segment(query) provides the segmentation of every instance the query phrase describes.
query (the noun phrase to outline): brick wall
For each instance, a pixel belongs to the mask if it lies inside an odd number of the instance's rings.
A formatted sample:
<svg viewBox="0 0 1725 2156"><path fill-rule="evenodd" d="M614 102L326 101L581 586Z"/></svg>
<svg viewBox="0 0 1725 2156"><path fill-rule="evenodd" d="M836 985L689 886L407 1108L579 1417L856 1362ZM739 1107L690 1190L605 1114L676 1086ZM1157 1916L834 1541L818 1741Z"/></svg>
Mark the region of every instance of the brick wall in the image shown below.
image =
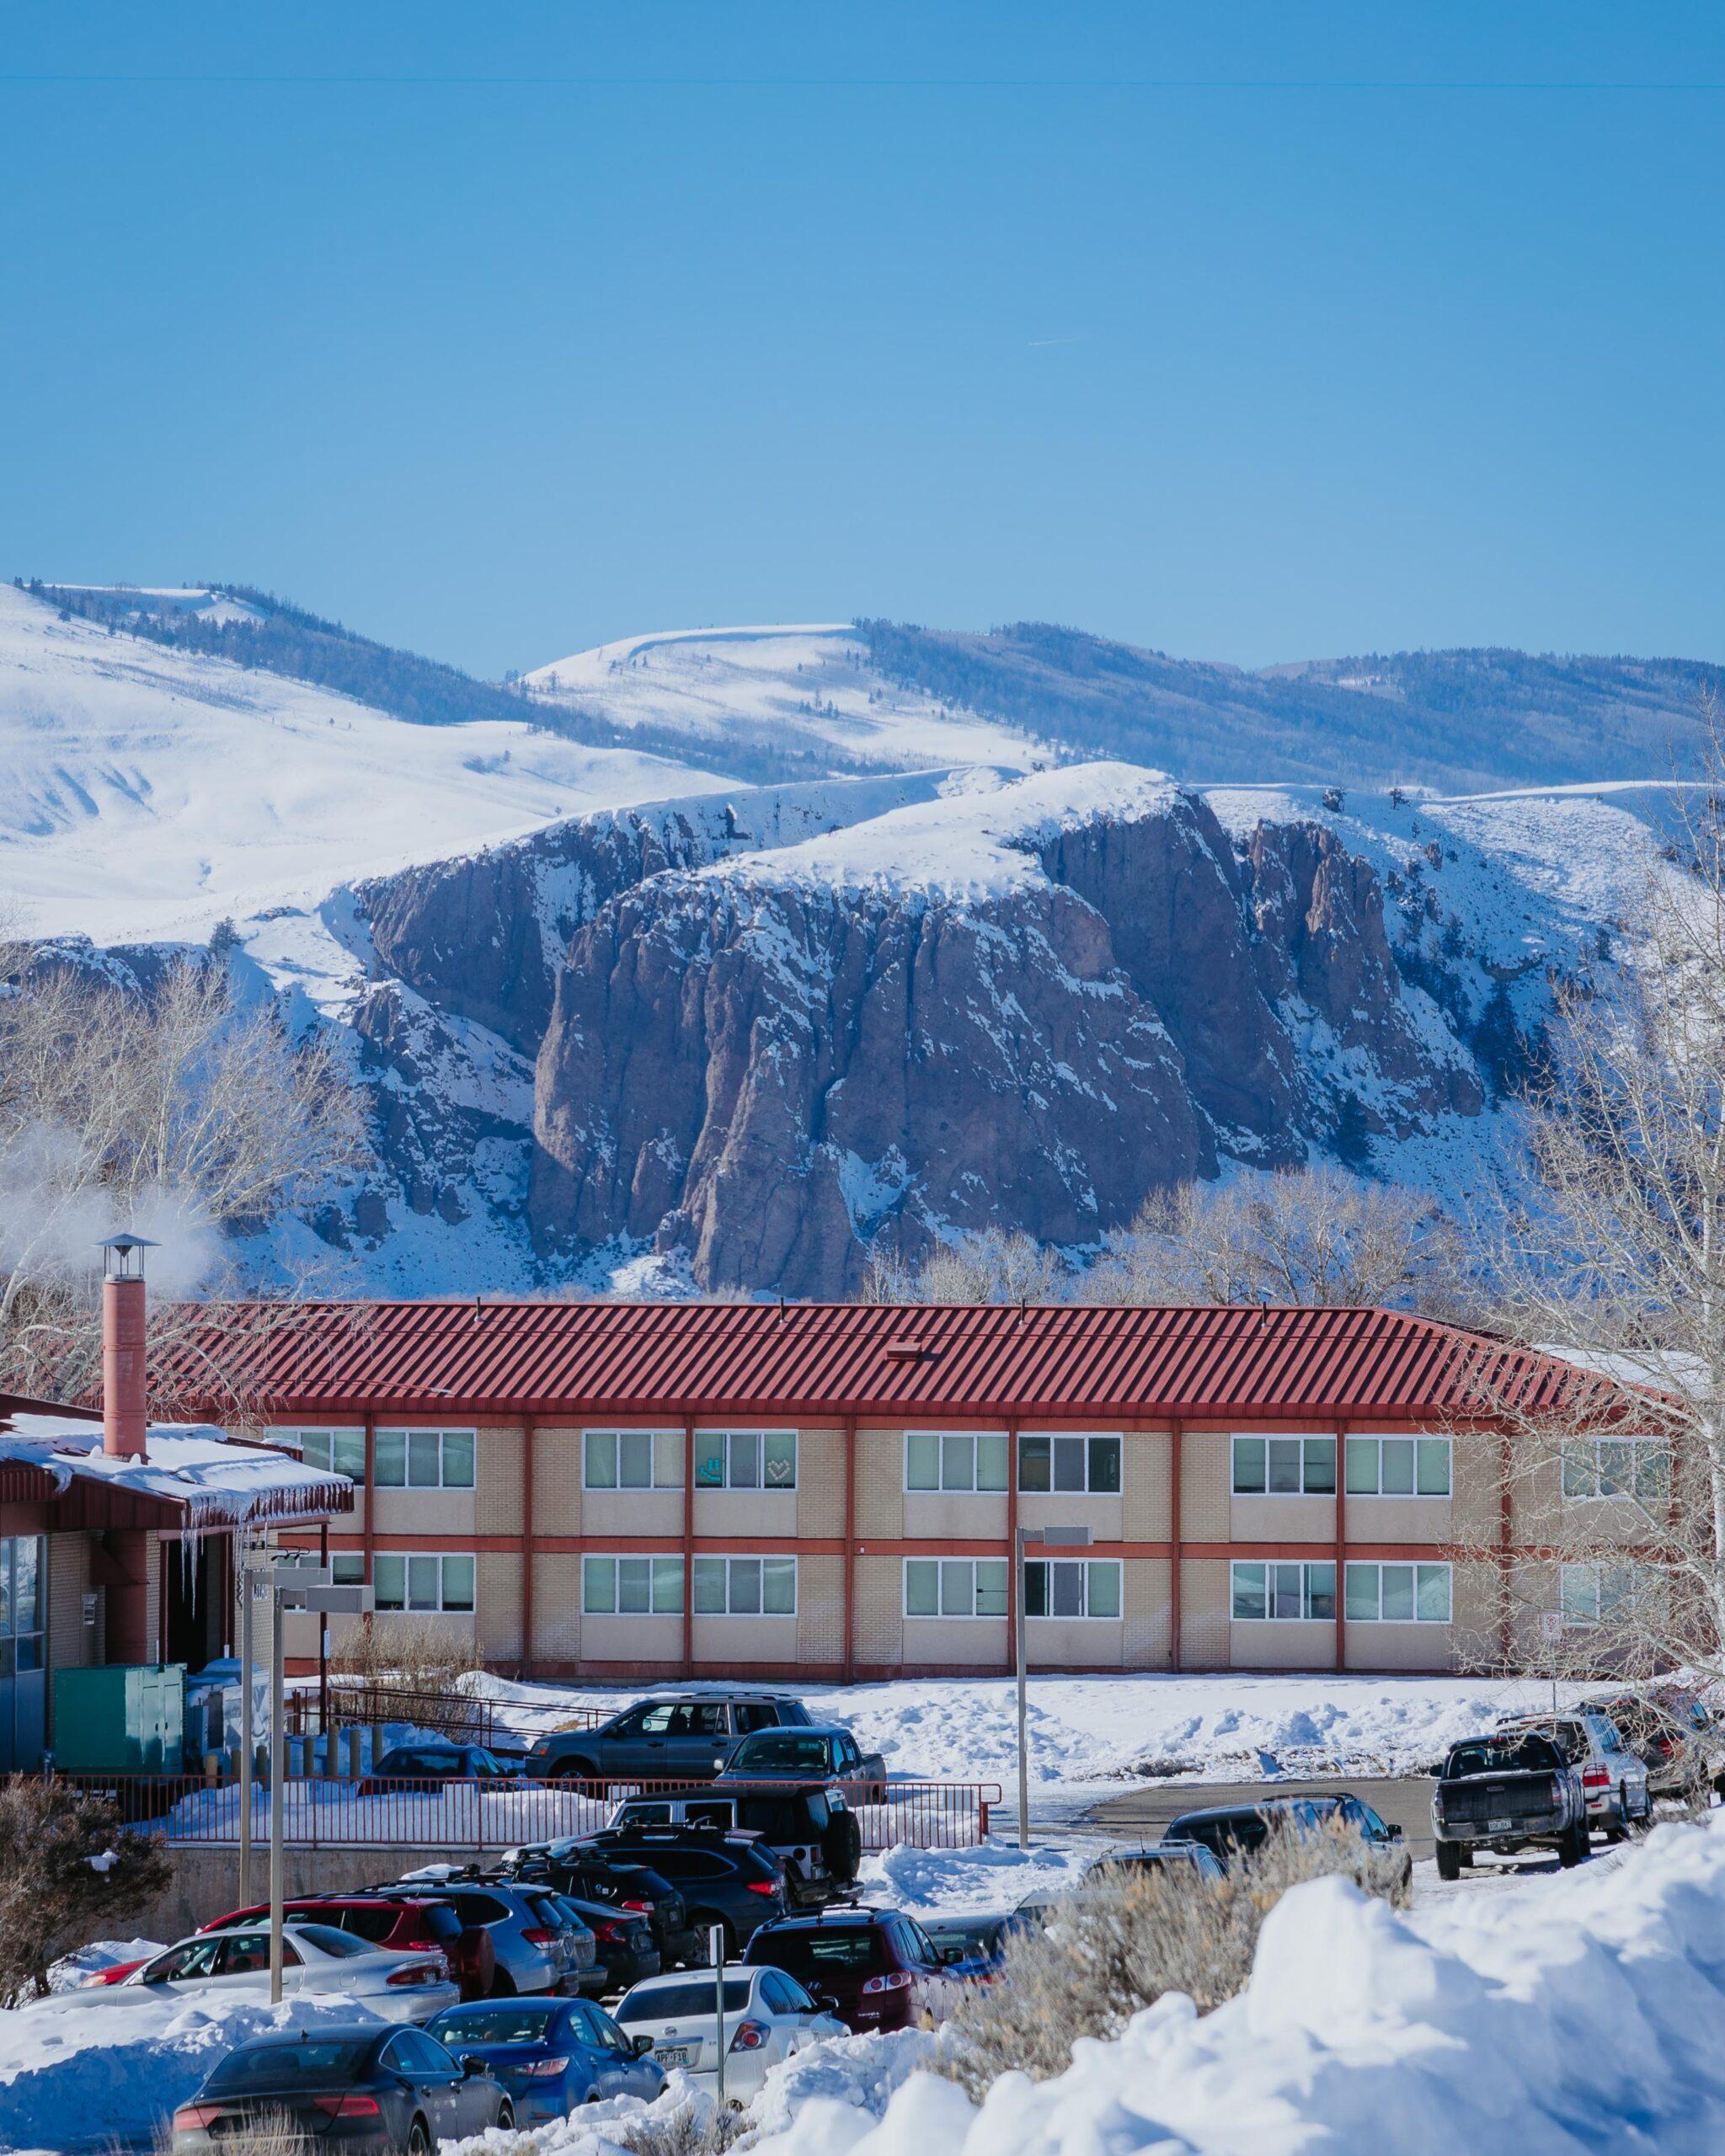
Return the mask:
<svg viewBox="0 0 1725 2156"><path fill-rule="evenodd" d="M537 1430L535 1463L535 1533L541 1535L574 1535L581 1532L581 1434L578 1427L544 1425Z"/></svg>
<svg viewBox="0 0 1725 2156"><path fill-rule="evenodd" d="M841 1536L844 1530L845 1481L844 1434L841 1428L802 1429L798 1434L798 1454L797 1533L803 1537L824 1539Z"/></svg>
<svg viewBox="0 0 1725 2156"><path fill-rule="evenodd" d="M1172 1566L1167 1560L1126 1560L1123 1570L1124 1662L1129 1668L1163 1668L1168 1664L1171 1636L1170 1592Z"/></svg>
<svg viewBox="0 0 1725 2156"><path fill-rule="evenodd" d="M902 1431L863 1430L858 1432L857 1532L860 1538L899 1539L904 1534L904 1439Z"/></svg>
<svg viewBox="0 0 1725 2156"><path fill-rule="evenodd" d="M477 1441L475 1528L481 1535L520 1534L523 1528L524 1429L519 1427L480 1428Z"/></svg>
<svg viewBox="0 0 1725 2156"><path fill-rule="evenodd" d="M811 1555L798 1559L797 1652L799 1661L812 1663L837 1663L843 1659L843 1559L836 1555Z"/></svg>

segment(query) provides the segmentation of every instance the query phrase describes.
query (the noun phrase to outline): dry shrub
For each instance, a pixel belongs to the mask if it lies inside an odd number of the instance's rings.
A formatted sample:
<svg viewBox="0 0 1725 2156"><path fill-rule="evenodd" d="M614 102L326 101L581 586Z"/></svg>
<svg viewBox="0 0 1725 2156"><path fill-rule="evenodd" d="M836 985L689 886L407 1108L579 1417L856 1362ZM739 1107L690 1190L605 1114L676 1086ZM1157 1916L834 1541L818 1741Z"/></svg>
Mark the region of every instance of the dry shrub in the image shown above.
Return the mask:
<svg viewBox="0 0 1725 2156"><path fill-rule="evenodd" d="M484 1667L472 1638L456 1636L431 1620L406 1615L355 1625L330 1655L334 1718L366 1722L403 1721L459 1741L478 1741L483 1716L479 1705L466 1694L460 1680Z"/></svg>
<svg viewBox="0 0 1725 2156"><path fill-rule="evenodd" d="M695 2089L668 2111L655 2105L651 2111L621 2123L607 2124L603 2130L605 2140L634 2156L722 2156L743 2129L743 2121L738 2111L719 2109L714 2096L703 2089Z"/></svg>
<svg viewBox="0 0 1725 2156"><path fill-rule="evenodd" d="M171 1883L172 1871L162 1838L129 1831L113 1804L64 1781L16 1774L0 1782L0 2005L47 1993L49 1967L63 1954L132 1918Z"/></svg>
<svg viewBox="0 0 1725 2156"><path fill-rule="evenodd" d="M939 2069L979 2098L1001 2073L1016 2068L1040 2081L1066 2072L1076 2039L1115 2037L1134 2015L1166 1993L1185 1993L1205 2012L1244 1989L1265 1917L1289 1887L1327 1875L1349 1876L1365 1891L1404 1907L1407 1899L1402 1851L1365 1844L1345 1825L1327 1822L1299 1832L1277 1823L1262 1849L1219 1881L1205 1882L1183 1866L1108 1869L1090 1876L1081 1891L1060 1903L1043 1929L1010 1935L998 1981L970 1993L953 2017Z"/></svg>
<svg viewBox="0 0 1725 2156"><path fill-rule="evenodd" d="M247 2118L243 2124L222 2130L221 2140L223 2156L308 2156L312 2143L290 2113L278 2109L260 2111ZM171 2156L174 2143L170 2128L157 2137L157 2156Z"/></svg>

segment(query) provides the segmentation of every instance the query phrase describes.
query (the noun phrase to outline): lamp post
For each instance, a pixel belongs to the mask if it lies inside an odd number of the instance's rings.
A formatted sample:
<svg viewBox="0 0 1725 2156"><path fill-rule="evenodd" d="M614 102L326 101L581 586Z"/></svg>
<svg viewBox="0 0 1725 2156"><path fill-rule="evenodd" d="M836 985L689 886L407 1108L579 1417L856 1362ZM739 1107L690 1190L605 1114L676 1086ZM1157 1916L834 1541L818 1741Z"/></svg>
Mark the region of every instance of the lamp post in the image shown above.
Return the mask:
<svg viewBox="0 0 1725 2156"><path fill-rule="evenodd" d="M1026 1681L1026 1550L1031 1547L1087 1547L1093 1537L1088 1526L1027 1528L1020 1526L1016 1537L1014 1585L1017 1614L1016 1636L1017 1811L1017 1840L1020 1851L1028 1849L1028 1774Z"/></svg>

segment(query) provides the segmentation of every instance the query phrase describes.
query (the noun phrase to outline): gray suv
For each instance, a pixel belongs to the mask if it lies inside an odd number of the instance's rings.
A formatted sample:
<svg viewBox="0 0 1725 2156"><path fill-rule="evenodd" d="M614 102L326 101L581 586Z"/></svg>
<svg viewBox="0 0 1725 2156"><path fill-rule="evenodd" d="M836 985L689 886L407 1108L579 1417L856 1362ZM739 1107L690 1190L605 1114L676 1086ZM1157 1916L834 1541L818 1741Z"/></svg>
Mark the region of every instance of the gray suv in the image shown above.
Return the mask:
<svg viewBox="0 0 1725 2156"><path fill-rule="evenodd" d="M767 1693L737 1691L662 1696L640 1701L594 1728L555 1732L536 1741L527 1753L525 1771L529 1777L604 1782L640 1780L676 1781L710 1780L720 1771L736 1742L756 1730L811 1726L811 1717L799 1701Z"/></svg>
<svg viewBox="0 0 1725 2156"><path fill-rule="evenodd" d="M472 1882L457 1877L435 1881L436 1897L453 1907L463 1926L482 1927L489 1934L494 1947L495 1969L491 1994L577 1993L596 1969L598 1947L593 1933L574 1909L547 1887L493 1881Z"/></svg>

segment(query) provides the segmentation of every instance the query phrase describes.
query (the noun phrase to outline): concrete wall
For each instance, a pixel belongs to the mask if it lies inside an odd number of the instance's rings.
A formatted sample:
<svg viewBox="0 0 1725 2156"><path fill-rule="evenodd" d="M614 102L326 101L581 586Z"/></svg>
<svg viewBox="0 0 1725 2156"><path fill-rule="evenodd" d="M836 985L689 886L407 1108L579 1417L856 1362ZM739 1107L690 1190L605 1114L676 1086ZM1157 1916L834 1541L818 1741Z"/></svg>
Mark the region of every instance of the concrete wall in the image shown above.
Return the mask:
<svg viewBox="0 0 1725 2156"><path fill-rule="evenodd" d="M174 1876L169 1887L136 1917L126 1919L127 1929L136 1935L167 1942L182 1937L240 1904L238 1849L168 1844L167 1853ZM286 1897L318 1892L350 1891L389 1880L428 1864L467 1861L471 1853L453 1852L443 1846L399 1845L314 1849L290 1847L284 1852L285 1890ZM267 1903L269 1886L267 1838L263 1838L254 1849L251 1888L254 1903Z"/></svg>

